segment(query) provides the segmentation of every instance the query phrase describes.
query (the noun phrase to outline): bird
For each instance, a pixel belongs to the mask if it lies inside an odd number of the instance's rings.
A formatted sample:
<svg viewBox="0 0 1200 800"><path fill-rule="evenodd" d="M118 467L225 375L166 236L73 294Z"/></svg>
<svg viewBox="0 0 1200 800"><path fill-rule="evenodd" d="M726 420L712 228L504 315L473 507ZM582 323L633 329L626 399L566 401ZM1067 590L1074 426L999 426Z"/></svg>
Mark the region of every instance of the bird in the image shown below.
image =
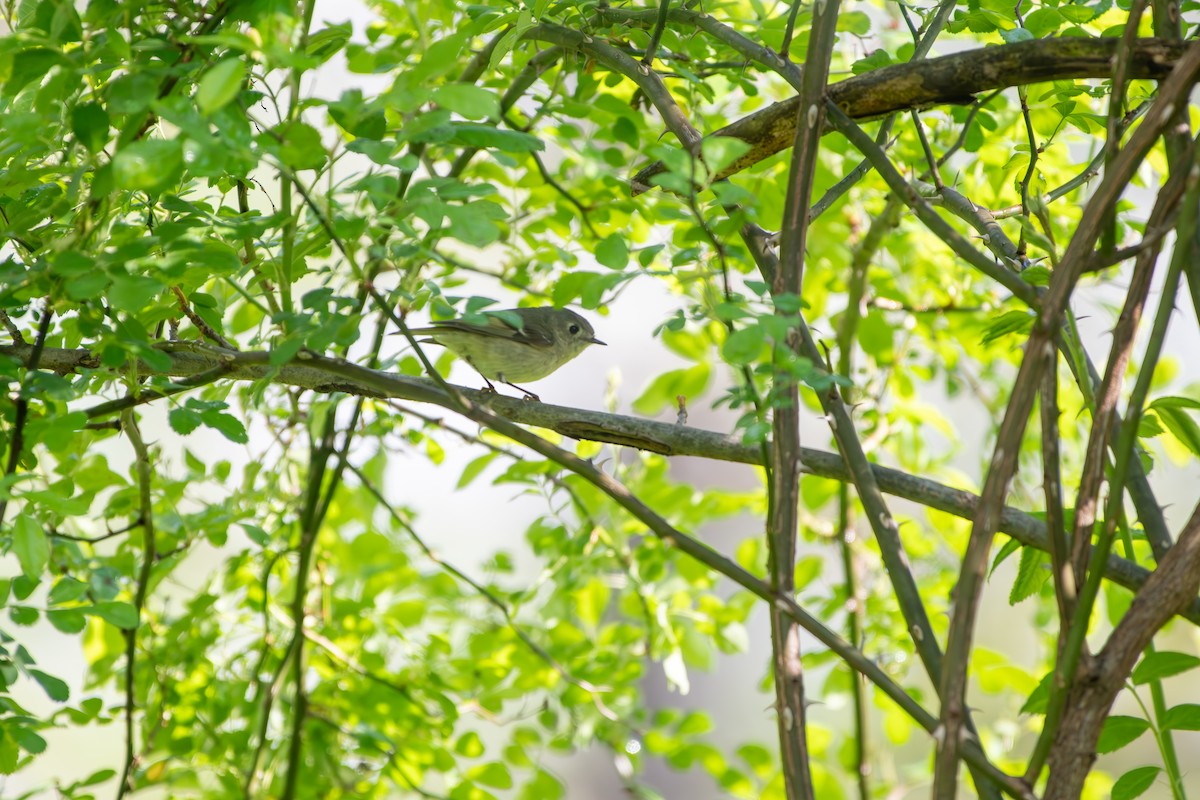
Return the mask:
<svg viewBox="0 0 1200 800"><path fill-rule="evenodd" d="M593 326L573 310L549 307L529 307L486 312L482 323L469 322L459 319L434 322L428 327L409 329L411 335L428 337L419 341L444 346L466 361L483 377L487 386L485 392L496 393L492 379L522 391L525 400L540 401L539 396L517 384L537 381L549 375L581 353L590 345L606 345L595 336Z"/></svg>

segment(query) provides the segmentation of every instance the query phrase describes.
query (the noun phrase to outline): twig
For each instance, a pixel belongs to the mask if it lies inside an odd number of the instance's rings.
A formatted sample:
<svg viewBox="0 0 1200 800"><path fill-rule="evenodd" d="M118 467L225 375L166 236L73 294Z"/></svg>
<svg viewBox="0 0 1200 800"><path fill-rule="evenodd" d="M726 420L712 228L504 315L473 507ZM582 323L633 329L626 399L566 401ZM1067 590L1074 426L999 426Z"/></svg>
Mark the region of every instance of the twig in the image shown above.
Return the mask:
<svg viewBox="0 0 1200 800"><path fill-rule="evenodd" d="M782 301L803 298L803 277L810 220L809 210L823 125L824 98L835 39L839 0L824 0L815 5L799 98L803 118L797 126L787 185L780 237L780 255L769 281L778 313L788 314ZM804 317L800 313L785 342L777 342L773 348L772 430L767 521L768 569L772 593L790 597L795 593L795 559L799 520L800 437L798 385L789 368L800 348ZM803 666L801 660L799 624L776 606L770 612L776 712L785 796L790 800L814 797L808 749ZM800 0L795 0L780 55L786 59L791 30Z"/></svg>
<svg viewBox="0 0 1200 800"><path fill-rule="evenodd" d="M517 622L508 606L490 590L438 556L403 517L386 499L370 479L357 467L350 465L349 469L356 475L363 486L387 511L394 522L404 530L426 557L441 569L470 587L501 613L510 629L527 648L548 665L568 683L589 694L600 714L611 722L621 722L620 717L603 702L602 695L609 689L596 686L585 680L577 678L524 630Z"/></svg>
<svg viewBox="0 0 1200 800"><path fill-rule="evenodd" d="M935 187L939 192L945 188L938 170L939 161L934 156L918 112L914 109L909 112L928 165L927 171Z"/></svg>
<svg viewBox="0 0 1200 800"><path fill-rule="evenodd" d="M943 674L942 688L944 737L935 762L934 799L951 798L955 792L958 753L962 743L959 738L965 711L965 693L969 655L988 556L996 526L996 516L1016 467L1020 444L1048 356L1053 351L1067 304L1101 230L1106 210L1116 203L1140 163L1171 120L1178 103L1184 100L1200 74L1200 46L1192 46L1184 53L1167 79L1160 84L1158 95L1144 121L1112 164L1084 211L1079 225L1053 275L1029 339L998 436L961 568L957 595L946 645L947 668Z"/></svg>
<svg viewBox="0 0 1200 800"><path fill-rule="evenodd" d="M654 61L662 36L665 31L671 0L659 0L657 11L657 16L649 42L646 47L644 56L641 63L648 69L652 69Z"/></svg>
<svg viewBox="0 0 1200 800"><path fill-rule="evenodd" d="M223 363L207 371L172 382L162 389L146 389L124 397L98 404L85 410L88 419L92 420L120 412L133 407L177 395L195 388L212 383L229 373L232 367L227 363Z"/></svg>
<svg viewBox="0 0 1200 800"><path fill-rule="evenodd" d="M582 51L616 72L634 81L658 111L665 124L689 153L697 154L702 136L686 117L657 73L646 68L614 46L578 31L544 21L530 29L524 34L525 38L550 42L557 45Z"/></svg>
<svg viewBox="0 0 1200 800"><path fill-rule="evenodd" d="M317 513L327 463L332 454L336 415L329 412L320 442L313 442L310 451L308 481L299 522L300 538L297 547L297 563L294 594L289 608L293 629L287 664L293 686L293 709L289 727L287 767L281 797L285 800L294 800L303 761L303 735L308 703L305 674L304 616L313 555L321 522Z"/></svg>
<svg viewBox="0 0 1200 800"><path fill-rule="evenodd" d="M1121 42L1113 38L1059 38L1036 40L967 51L918 62L910 62L875 70L829 85L827 97L852 119L873 119L895 112L941 104L964 104L972 101L975 95L1007 87L1060 79L1108 77L1111 73L1111 60ZM751 149L713 176L716 181L744 170L793 145L800 104L796 97L755 112L709 135L739 138L751 145ZM1130 77L1161 79L1170 73L1172 65L1182 58L1187 46L1181 43L1149 39L1138 39L1130 63ZM630 180L635 192L651 185L651 179L666 168L660 161L639 170Z"/></svg>
<svg viewBox="0 0 1200 800"><path fill-rule="evenodd" d="M21 331L12 321L6 310L0 308L0 322L8 332L14 343L26 344L26 341Z"/></svg>
<svg viewBox="0 0 1200 800"><path fill-rule="evenodd" d="M135 677L137 635L142 623L142 618L152 568L157 559L151 488L151 468L149 451L140 432L135 413L130 408L123 411L122 428L128 437L135 456L140 514L139 522L143 532L143 556L138 575L133 604L136 615L135 626L124 631L126 643L125 702L124 710L126 729L125 754L124 766L116 798L120 800L133 789L133 773L137 763L134 744Z"/></svg>
<svg viewBox="0 0 1200 800"><path fill-rule="evenodd" d="M184 377L201 373L228 359L230 380L267 382L325 393L337 392L372 397L387 397L432 404L458 412L461 406L433 380L374 370L344 360L301 351L294 362L277 367L265 351L227 351L197 342L161 343L158 349L171 357L171 366L163 371L139 361L138 374L170 374ZM691 456L754 465L764 463L758 445L746 445L737 436L642 418L495 396L452 384L453 389L473 406L490 409L514 422L553 430L567 437L621 445L667 456ZM980 498L970 493L880 465L868 464L882 491L964 518L973 518ZM1000 531L1028 546L1048 550L1044 523L1025 513L1005 506L999 511ZM86 349L45 348L42 367L64 374L80 369L101 369L99 358ZM800 460L808 473L846 482L850 475L842 459L836 454L810 448L800 448ZM1149 571L1116 556L1109 560L1105 575L1118 584L1134 590L1145 583ZM0 354L26 359L30 345L0 345ZM1200 601L1184 615L1200 625Z"/></svg>
<svg viewBox="0 0 1200 800"><path fill-rule="evenodd" d="M28 418L29 400L27 395L29 387L36 373L43 354L53 312L49 298L46 298L34 345L28 349L25 361L25 374L18 389L14 405L14 421L9 437L9 453L4 477L6 482L15 475L24 446L24 429ZM7 492L0 501L0 528L3 527L9 498Z"/></svg>
<svg viewBox="0 0 1200 800"><path fill-rule="evenodd" d="M114 529L109 529L105 534L94 537L86 537L63 533L57 530L52 529L47 532L49 536L75 542L93 544L123 535L143 525L141 516L128 525L122 528Z"/></svg>

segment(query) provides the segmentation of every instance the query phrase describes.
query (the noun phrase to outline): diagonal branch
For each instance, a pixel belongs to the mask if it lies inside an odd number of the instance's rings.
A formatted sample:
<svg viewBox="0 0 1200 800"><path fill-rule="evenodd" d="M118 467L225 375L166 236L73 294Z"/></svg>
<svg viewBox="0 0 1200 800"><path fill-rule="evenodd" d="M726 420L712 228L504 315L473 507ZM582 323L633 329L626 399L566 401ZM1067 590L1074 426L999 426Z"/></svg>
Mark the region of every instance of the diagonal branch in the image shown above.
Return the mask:
<svg viewBox="0 0 1200 800"><path fill-rule="evenodd" d="M835 41L839 0L827 0L814 6L809 42L799 95L803 117L796 129L785 199L779 259L770 282L777 313L786 316L803 295L803 278L811 219L809 213L824 117L824 96ZM800 453L799 390L791 365L799 351L804 323L799 314L787 334L787 340L773 347L772 434L770 449L767 543L771 587L774 594L790 597L795 595L795 553L800 521ZM776 713L785 793L788 800L814 797L808 748L803 667L801 659L799 626L776 605L770 615ZM794 0L781 53L785 58L799 0Z"/></svg>
<svg viewBox="0 0 1200 800"><path fill-rule="evenodd" d="M1200 587L1200 504L1185 525L1176 543L1135 598L1096 659L1094 666L1084 680L1078 680L1072 689L1053 749L1054 754L1044 800L1067 800L1078 797L1084 781L1095 759L1096 746L1103 724L1117 695L1142 652L1175 611L1193 598Z"/></svg>
<svg viewBox="0 0 1200 800"><path fill-rule="evenodd" d="M1108 77L1111 73L1111 61L1121 43L1117 38L1056 38L996 46L882 68L828 86L827 97L852 119L870 119L894 112L945 104L966 104L973 101L975 95L992 90L1048 81ZM793 145L800 100L794 97L753 113L709 135L742 139L752 148L717 174L714 179L729 177ZM1136 40L1128 62L1128 77L1142 79L1163 79L1186 51L1184 43L1155 39ZM660 161L643 168L631 180L635 193L666 168Z"/></svg>
<svg viewBox="0 0 1200 800"><path fill-rule="evenodd" d="M966 710L965 697L969 656L982 587L998 513L1017 465L1020 446L1043 370L1047 368L1070 296L1084 270L1102 230L1106 210L1115 205L1146 154L1156 142L1200 76L1200 44L1189 45L1168 78L1160 86L1159 93L1144 121L1115 160L1083 212L1080 223L1043 297L1037 320L1029 337L992 458L960 572L955 609L951 618L941 690L944 737L935 762L935 799L954 797L961 732Z"/></svg>
<svg viewBox="0 0 1200 800"><path fill-rule="evenodd" d="M549 42L562 47L580 51L595 59L614 71L634 81L658 111L667 127L675 136L689 153L697 154L702 136L689 121L673 98L659 74L631 57L616 47L594 37L566 27L545 22L525 31L524 38Z"/></svg>
<svg viewBox="0 0 1200 800"><path fill-rule="evenodd" d="M184 378L208 373L219 365L230 380L251 382L264 381L327 393L339 392L357 396L386 397L433 404L456 412L460 406L456 399L434 381L370 369L348 361L302 352L295 361L276 367L267 351L227 351L198 343L172 342L159 347L171 360L171 367L161 371L142 361L138 365L139 375L171 375ZM451 386L451 390L474 403L482 403L514 422L553 430L570 438L615 444L667 456L687 456L754 465L764 464L761 447L744 444L738 436L630 416L526 401L483 393L466 387ZM962 518L972 519L979 503L976 495L881 465L867 464L881 491ZM1030 514L1005 506L1000 509L998 530L1031 547L1048 552L1049 546L1044 523ZM41 367L62 374L102 368L99 356L86 349L45 348ZM801 448L800 459L807 473L839 481L850 481L850 472L839 455L811 448ZM1135 590L1144 584L1150 573L1132 562L1113 556L1107 562L1105 575L1119 585ZM30 344L0 345L0 355L24 361L28 356ZM1184 617L1200 626L1200 600L1183 613Z"/></svg>

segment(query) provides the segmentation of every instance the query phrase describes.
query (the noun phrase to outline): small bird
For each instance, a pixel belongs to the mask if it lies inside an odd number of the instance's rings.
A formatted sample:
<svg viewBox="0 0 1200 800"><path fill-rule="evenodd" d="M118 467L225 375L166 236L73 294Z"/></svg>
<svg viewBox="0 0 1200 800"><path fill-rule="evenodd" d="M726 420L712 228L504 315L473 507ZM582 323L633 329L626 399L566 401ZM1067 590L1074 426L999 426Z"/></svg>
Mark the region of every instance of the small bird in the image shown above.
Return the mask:
<svg viewBox="0 0 1200 800"><path fill-rule="evenodd" d="M486 322L478 324L457 320L439 321L428 327L409 329L414 336L428 336L421 342L438 344L447 348L468 362L484 379L487 384L485 391L496 392L492 379L521 390L526 400L541 401L536 394L516 384L535 381L547 376L577 356L591 344L606 345L596 338L591 324L579 314L567 309L540 307L511 309L486 313Z"/></svg>

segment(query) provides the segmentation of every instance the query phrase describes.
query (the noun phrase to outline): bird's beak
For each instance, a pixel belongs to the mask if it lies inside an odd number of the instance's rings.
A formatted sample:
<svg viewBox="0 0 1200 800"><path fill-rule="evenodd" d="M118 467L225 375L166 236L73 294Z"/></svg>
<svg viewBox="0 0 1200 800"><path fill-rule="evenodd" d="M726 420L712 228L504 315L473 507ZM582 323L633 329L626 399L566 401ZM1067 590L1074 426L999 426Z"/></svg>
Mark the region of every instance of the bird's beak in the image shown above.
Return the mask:
<svg viewBox="0 0 1200 800"><path fill-rule="evenodd" d="M594 337L593 337L588 340L589 343L606 346L606 343Z"/></svg>

